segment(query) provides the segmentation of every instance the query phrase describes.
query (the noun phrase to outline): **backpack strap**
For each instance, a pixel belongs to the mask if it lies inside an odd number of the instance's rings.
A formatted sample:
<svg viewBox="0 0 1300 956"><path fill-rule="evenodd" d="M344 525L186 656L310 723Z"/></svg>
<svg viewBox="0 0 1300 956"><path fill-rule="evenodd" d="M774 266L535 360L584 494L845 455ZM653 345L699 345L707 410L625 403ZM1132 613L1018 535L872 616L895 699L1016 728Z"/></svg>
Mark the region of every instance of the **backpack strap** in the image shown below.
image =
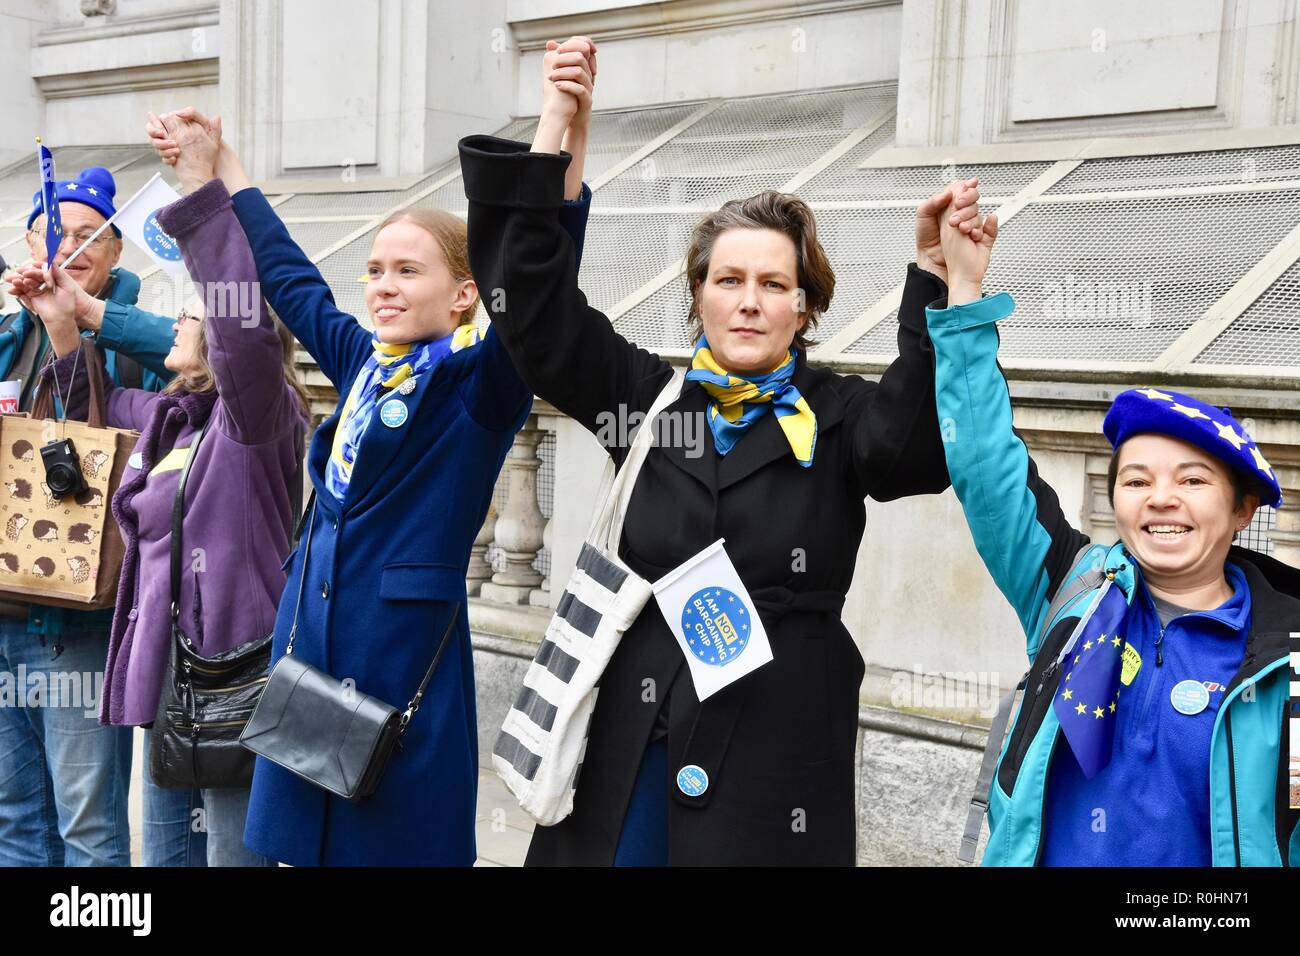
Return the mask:
<svg viewBox="0 0 1300 956"><path fill-rule="evenodd" d="M995 717L991 725L970 805L958 855L959 861L973 863L988 804L989 794L1016 700L1023 691L1032 671L1032 666L1022 677L1016 686L1002 697ZM1050 630L1055 617L1072 601L1080 595L1097 587L1105 577L1103 569L1099 567L1087 569L1059 588L1048 608L1045 627ZM1072 566L1076 565L1093 544L1086 544L1077 552Z"/></svg>

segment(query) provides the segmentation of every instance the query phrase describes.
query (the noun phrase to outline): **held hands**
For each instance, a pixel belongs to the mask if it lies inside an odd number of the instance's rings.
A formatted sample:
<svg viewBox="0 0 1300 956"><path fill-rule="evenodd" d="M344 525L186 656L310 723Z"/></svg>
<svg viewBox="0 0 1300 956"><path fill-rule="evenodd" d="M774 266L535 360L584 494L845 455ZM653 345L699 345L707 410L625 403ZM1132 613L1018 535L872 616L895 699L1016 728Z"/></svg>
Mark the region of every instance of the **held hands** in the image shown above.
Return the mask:
<svg viewBox="0 0 1300 956"><path fill-rule="evenodd" d="M223 151L220 116L209 119L191 106L159 116L150 112L146 129L153 147L163 163L174 166L185 192L191 192L217 177L219 162Z"/></svg>
<svg viewBox="0 0 1300 956"><path fill-rule="evenodd" d="M542 109L532 147L533 152L557 154L564 150L572 157L565 176L565 199L576 200L581 196L583 170L592 109L592 101L596 71L596 46L588 37L575 36L563 43L548 40L543 62Z"/></svg>
<svg viewBox="0 0 1300 956"><path fill-rule="evenodd" d="M949 283L949 272L941 239L941 221L945 212L951 207L953 217L969 231L972 223L978 224L978 180L974 178L968 180L954 180L941 192L922 202L917 209L916 228L917 266L941 278L945 283Z"/></svg>
<svg viewBox="0 0 1300 956"><path fill-rule="evenodd" d="M983 217L978 214L978 192L970 185L954 194L953 200L943 212L940 233L941 250L949 275L949 307L980 299L981 286L987 271L993 246L998 236L999 224L995 213Z"/></svg>
<svg viewBox="0 0 1300 956"><path fill-rule="evenodd" d="M562 43L553 40L547 41L546 52L543 58L542 118L560 122L567 128L575 128L585 133L589 126L596 73L596 46L589 37L575 36Z"/></svg>

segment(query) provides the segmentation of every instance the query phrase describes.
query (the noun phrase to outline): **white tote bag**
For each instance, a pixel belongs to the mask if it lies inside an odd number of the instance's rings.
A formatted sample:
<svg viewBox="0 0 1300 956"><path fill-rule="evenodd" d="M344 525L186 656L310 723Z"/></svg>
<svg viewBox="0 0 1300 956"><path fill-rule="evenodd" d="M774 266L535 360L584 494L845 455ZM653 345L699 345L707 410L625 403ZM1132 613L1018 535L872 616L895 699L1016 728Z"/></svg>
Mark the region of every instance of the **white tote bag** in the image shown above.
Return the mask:
<svg viewBox="0 0 1300 956"><path fill-rule="evenodd" d="M597 510L575 566L513 706L507 714L493 749L493 767L526 812L541 826L555 825L572 812L576 781L585 752L588 732L596 701L598 683L624 632L635 620L652 596L651 584L627 568L617 556L627 505L651 443L653 421L679 394L685 373L676 368L638 431L621 470L616 475L612 458L606 463Z"/></svg>

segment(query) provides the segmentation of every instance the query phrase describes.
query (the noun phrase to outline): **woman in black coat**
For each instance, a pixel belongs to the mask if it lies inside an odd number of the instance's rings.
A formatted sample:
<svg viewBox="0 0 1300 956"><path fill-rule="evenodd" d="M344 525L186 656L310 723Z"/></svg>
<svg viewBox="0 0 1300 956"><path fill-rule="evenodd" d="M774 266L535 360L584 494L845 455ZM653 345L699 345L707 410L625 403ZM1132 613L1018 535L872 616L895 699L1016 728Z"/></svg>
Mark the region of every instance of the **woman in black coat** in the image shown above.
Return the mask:
<svg viewBox="0 0 1300 956"><path fill-rule="evenodd" d="M918 215L918 265L909 265L900 315L899 356L878 383L808 366L802 333L829 302L833 278L815 236L812 214L797 198L772 193L728 205L701 224L688 261L688 275L714 360L735 375L760 375L793 349L793 384L817 419L811 463L801 463L774 413L760 414L724 456L705 425L702 447L654 445L644 463L628 507L619 556L632 570L653 582L720 538L760 613L775 659L700 702L683 654L653 599L627 631L603 674L571 817L534 833L528 864L854 864L854 754L863 659L840 617L865 524L864 501L944 491L949 483L935 409L933 367L923 307L946 296L936 223L949 192L923 203ZM588 306L575 277L572 245L556 222L569 158L558 149L570 105L549 89L534 146L479 135L462 140L460 150L468 205L471 269L496 306L490 318L526 384L592 432L636 412L645 413L672 375L669 363L621 338L603 314ZM703 423L712 397L698 382L688 381L668 410ZM702 767L710 782L701 794L690 796L675 783L680 767ZM628 448L607 448L620 467ZM808 308L791 311L801 289Z"/></svg>

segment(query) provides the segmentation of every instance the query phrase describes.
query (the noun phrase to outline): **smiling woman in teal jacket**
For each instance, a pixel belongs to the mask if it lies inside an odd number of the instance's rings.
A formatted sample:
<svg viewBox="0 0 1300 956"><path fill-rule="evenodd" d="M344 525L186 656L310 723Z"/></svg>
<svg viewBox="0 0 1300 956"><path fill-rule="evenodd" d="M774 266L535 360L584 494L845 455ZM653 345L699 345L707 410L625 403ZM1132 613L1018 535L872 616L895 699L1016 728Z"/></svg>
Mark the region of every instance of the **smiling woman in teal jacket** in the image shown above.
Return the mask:
<svg viewBox="0 0 1300 956"><path fill-rule="evenodd" d="M997 321L1011 315L1015 302L1005 293L981 299L980 287L997 232L996 217L944 228L943 246L950 274L949 297L926 310L936 357L937 412L953 439L944 443L948 468L980 555L1020 619L1032 663L1012 731L1003 746L987 800L991 830L984 865L1287 865L1300 851L1300 811L1287 809L1288 632L1300 629L1300 571L1231 543L1261 503L1280 505L1280 489L1265 458L1230 413L1169 390L1135 388L1116 397L1103 427L1115 450L1109 477L1120 543L1096 545L1071 525L1014 428L1009 390L997 361Z"/></svg>

